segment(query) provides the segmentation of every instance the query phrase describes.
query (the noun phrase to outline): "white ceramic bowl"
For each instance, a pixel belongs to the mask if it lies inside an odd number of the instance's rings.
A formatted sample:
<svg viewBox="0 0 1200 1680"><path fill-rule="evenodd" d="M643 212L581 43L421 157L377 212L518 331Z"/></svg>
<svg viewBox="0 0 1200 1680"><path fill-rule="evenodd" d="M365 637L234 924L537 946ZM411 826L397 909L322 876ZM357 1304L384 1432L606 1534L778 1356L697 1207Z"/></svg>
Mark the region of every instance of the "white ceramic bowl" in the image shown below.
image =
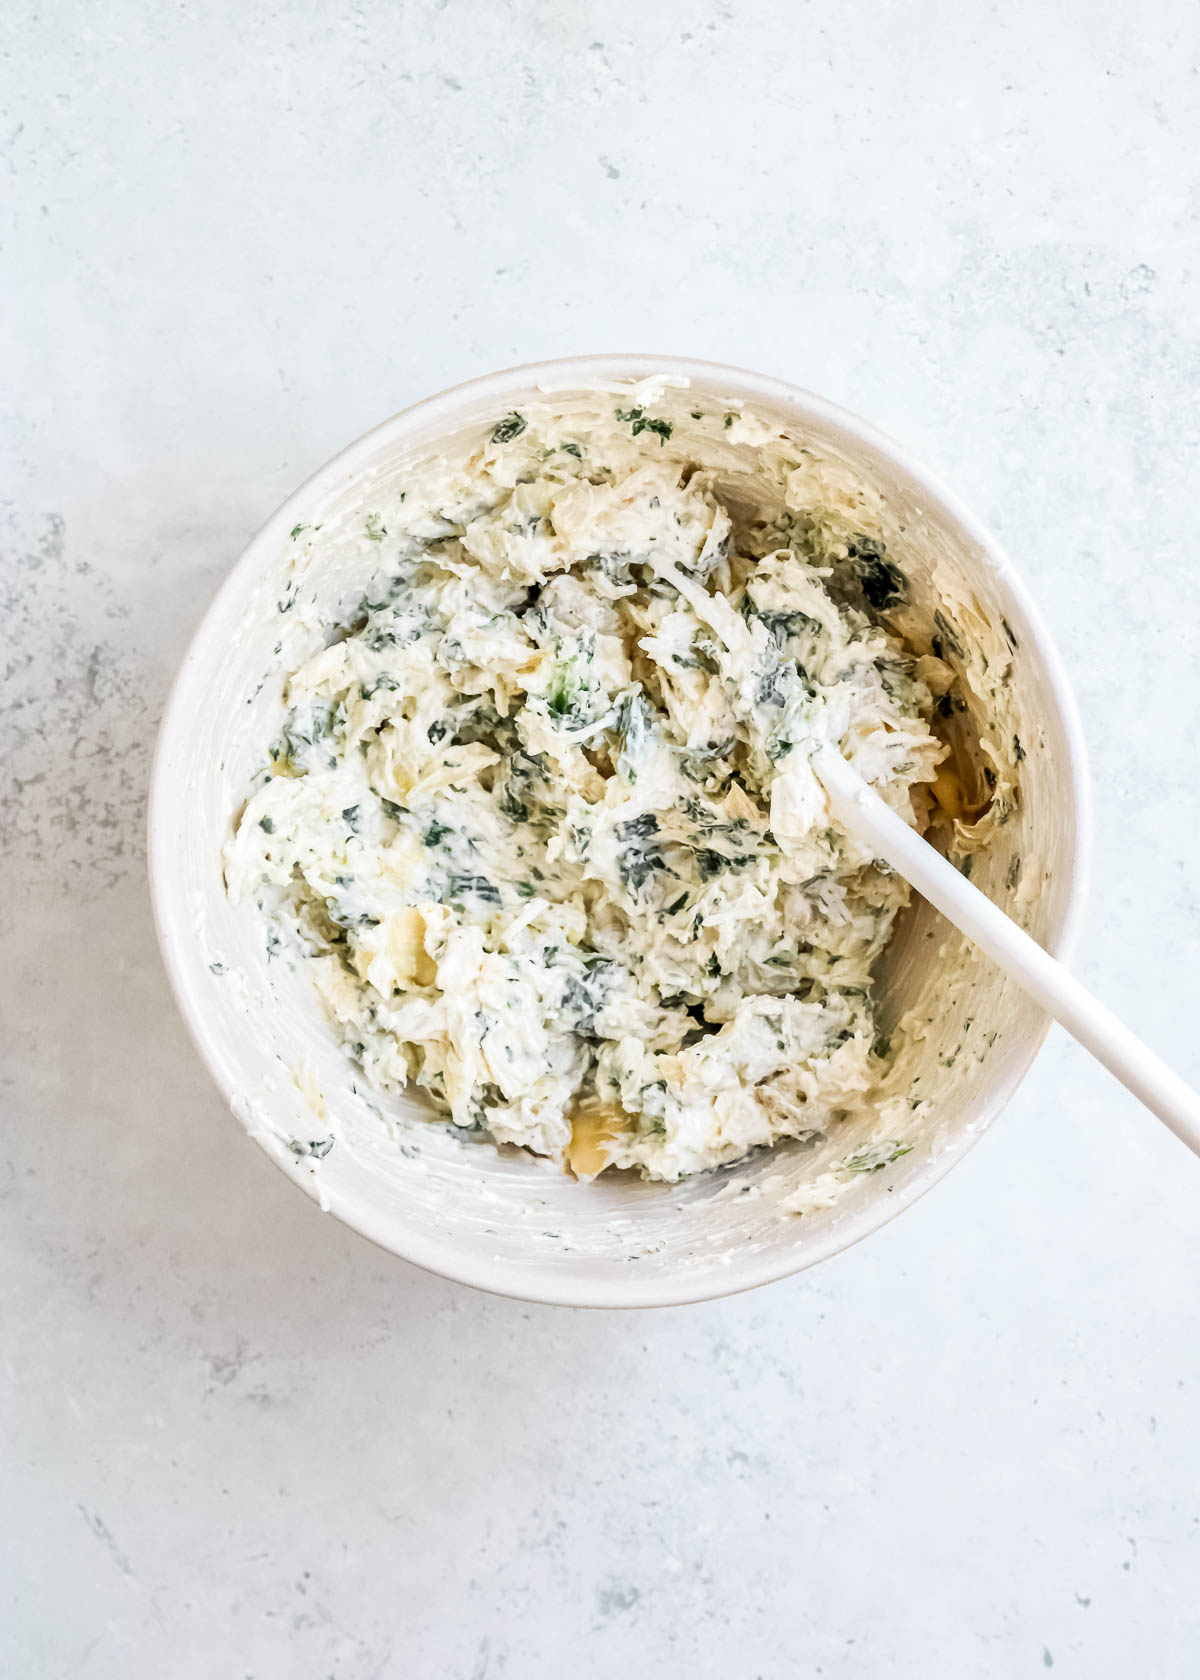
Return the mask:
<svg viewBox="0 0 1200 1680"><path fill-rule="evenodd" d="M974 879L1007 906L1013 856L1022 857L1023 920L1043 945L1061 956L1072 944L1083 896L1088 822L1084 753L1076 712L1058 657L1009 561L961 504L897 445L842 409L778 380L703 362L643 356L601 356L528 366L487 376L426 400L378 426L323 467L268 520L227 578L191 644L168 703L153 773L149 854L156 916L166 968L195 1042L237 1117L293 1181L346 1223L397 1255L461 1282L530 1300L590 1306L650 1306L713 1298L783 1277L848 1247L917 1199L961 1157L1015 1091L1044 1037L1046 1019L920 902L907 912L885 959L879 994L885 1024L905 1009L925 1010L931 1022L920 1056L931 1098L910 1152L884 1171L857 1176L834 1207L796 1217L780 1204L822 1164L791 1146L676 1186L607 1181L579 1185L541 1161L464 1140L428 1121L421 1103L388 1103L369 1090L338 1047L305 976L266 962L260 926L225 899L221 855L234 815L279 723L284 672L271 653L280 628L276 605L297 563L290 532L353 507L400 466L546 394L662 374L688 380L701 398L746 403L853 470L882 495L889 549L903 565L931 551L960 596L1009 628L1016 643L1007 684L1026 723L1021 809L979 860ZM312 1135L311 1079L322 1091L340 1143L322 1162L293 1154L288 1140ZM946 1057L966 1043L980 1053Z"/></svg>

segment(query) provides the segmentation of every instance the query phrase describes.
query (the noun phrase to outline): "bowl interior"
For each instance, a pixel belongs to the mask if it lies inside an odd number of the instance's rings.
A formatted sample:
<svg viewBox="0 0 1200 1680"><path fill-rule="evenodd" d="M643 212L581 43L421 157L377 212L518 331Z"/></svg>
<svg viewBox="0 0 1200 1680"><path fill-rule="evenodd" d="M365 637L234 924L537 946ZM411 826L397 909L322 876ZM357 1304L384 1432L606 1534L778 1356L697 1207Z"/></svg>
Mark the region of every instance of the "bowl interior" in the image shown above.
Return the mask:
<svg viewBox="0 0 1200 1680"><path fill-rule="evenodd" d="M395 477L427 453L464 451L499 414L537 402L595 401L596 385L663 374L690 381L689 400L748 406L804 444L817 471L860 485L864 511L909 579L918 630L936 635L935 611L965 648L973 740L991 734L1003 759L1019 740L1019 794L974 861L973 879L1053 951L1069 940L1080 893L1084 786L1076 723L1055 655L1010 569L967 514L888 442L832 406L773 381L705 365L644 358L602 358L500 374L435 398L378 428L313 477L264 527L222 589L188 652L164 723L155 775L150 839L156 910L169 973L196 1041L239 1119L288 1174L345 1221L396 1253L464 1282L536 1299L596 1305L662 1304L725 1293L794 1271L850 1244L917 1196L967 1148L1024 1076L1045 1031L1044 1016L919 900L903 915L879 974L878 1001L884 1031L907 1016L910 1042L887 1089L903 1105L906 1154L880 1172L839 1171L850 1150L882 1135L866 1121L814 1150L789 1146L673 1187L609 1177L579 1185L548 1164L431 1126L423 1101L382 1098L344 1057L305 973L267 955L259 920L224 895L221 854L249 784L281 722L283 680L298 661L305 631L286 608L303 591L332 609L372 556L352 533ZM323 1160L295 1154L291 1144L333 1131L338 1143ZM310 551L290 535L296 526L323 526L324 540ZM801 1191L801 1216L783 1205Z"/></svg>

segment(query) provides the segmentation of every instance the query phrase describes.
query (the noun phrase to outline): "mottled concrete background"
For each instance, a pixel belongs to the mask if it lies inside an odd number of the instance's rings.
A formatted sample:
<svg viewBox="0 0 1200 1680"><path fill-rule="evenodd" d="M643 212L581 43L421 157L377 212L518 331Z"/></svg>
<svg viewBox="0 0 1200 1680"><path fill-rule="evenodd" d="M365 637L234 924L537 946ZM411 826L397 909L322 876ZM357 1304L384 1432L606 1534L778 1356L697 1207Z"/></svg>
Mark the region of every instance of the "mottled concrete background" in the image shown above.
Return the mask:
<svg viewBox="0 0 1200 1680"><path fill-rule="evenodd" d="M659 1314L589 1315L488 1299L406 1268L313 1211L227 1118L175 1015L152 940L141 835L150 747L171 673L209 597L250 533L288 490L354 434L421 395L497 365L592 349L660 349L727 360L789 376L873 418L941 470L1018 557L1067 657L1094 757L1098 863L1080 972L1183 1071L1200 1080L1198 890L1200 17L1189 0L807 5L798 0L212 5L10 0L3 12L5 189L3 675L3 1407L0 1671L14 1678L529 1680L828 1677L832 1680L1189 1677L1200 1671L1200 1167L1058 1033L1002 1122L952 1178L900 1222L821 1270L740 1300Z"/></svg>

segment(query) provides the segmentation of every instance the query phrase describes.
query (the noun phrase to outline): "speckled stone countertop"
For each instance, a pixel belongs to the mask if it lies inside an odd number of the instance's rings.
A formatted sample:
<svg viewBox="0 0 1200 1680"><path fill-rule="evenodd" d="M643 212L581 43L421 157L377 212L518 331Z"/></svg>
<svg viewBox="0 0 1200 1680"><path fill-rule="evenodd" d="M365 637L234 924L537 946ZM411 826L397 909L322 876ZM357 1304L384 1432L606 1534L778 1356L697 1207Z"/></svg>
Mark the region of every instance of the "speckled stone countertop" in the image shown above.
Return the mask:
<svg viewBox="0 0 1200 1680"><path fill-rule="evenodd" d="M1184 1073L1198 1080L1200 743L1199 87L1195 9L1181 0L979 6L518 0L213 6L12 2L4 12L6 240L2 718L3 1335L0 1671L18 1677L578 1680L755 1677L1168 1680L1200 1673L1200 1165L1056 1031L1012 1107L968 1160L919 1206L855 1251L786 1284L706 1307L621 1316L541 1309L464 1291L380 1254L300 1198L225 1114L168 997L149 922L142 835L152 739L172 671L217 582L266 513L343 442L416 397L497 365L603 348L693 353L782 374L868 415L941 471L1017 557L1068 660L1094 761L1097 870L1078 971Z"/></svg>

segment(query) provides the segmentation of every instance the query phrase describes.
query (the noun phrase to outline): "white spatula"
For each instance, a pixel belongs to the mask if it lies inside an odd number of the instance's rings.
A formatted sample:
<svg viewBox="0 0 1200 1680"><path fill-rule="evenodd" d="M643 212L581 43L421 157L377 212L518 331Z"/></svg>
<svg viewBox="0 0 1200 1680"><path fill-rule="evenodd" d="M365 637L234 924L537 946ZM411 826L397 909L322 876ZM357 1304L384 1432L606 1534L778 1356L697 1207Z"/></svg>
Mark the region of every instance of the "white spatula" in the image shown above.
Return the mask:
<svg viewBox="0 0 1200 1680"><path fill-rule="evenodd" d="M832 745L816 746L811 761L836 821L895 870L1073 1036L1196 1153L1200 1155L1200 1097L1077 980L887 806Z"/></svg>

